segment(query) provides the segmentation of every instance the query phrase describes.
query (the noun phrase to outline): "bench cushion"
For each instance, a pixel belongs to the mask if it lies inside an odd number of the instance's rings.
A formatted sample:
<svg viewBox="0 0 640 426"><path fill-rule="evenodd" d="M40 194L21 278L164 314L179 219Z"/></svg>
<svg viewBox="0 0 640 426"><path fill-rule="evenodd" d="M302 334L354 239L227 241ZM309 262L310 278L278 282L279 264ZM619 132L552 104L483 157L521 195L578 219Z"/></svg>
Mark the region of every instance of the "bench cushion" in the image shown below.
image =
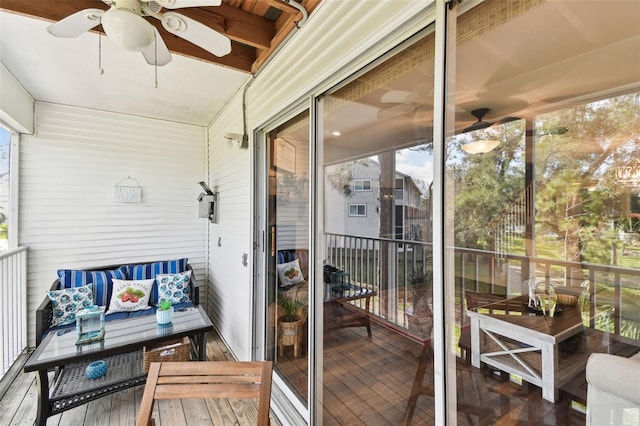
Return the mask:
<svg viewBox="0 0 640 426"><path fill-rule="evenodd" d="M166 261L162 261L133 265L127 265L127 277L132 280L155 279L156 275L165 274L174 274L186 271L188 260L187 258ZM157 286L157 283L154 284L149 304L152 305L157 305L159 301Z"/></svg>
<svg viewBox="0 0 640 426"><path fill-rule="evenodd" d="M197 281L187 258L173 260L150 262L136 262L125 264L89 268L81 270L65 269L57 270L58 278L52 284L50 291L60 290L64 288L77 288L86 285L90 285L92 290L94 304L107 307L111 299L113 290L113 279L129 280L139 277L138 279L154 279L155 301L157 305L157 284L155 280L157 274L175 274L186 271L191 273L189 284L189 302L174 304L174 308L178 310L199 304L199 292ZM54 319L53 305L48 294L36 310L36 344L40 343L44 337L52 330L75 328L75 321L67 325L53 325ZM153 295L149 305L151 309L129 312L115 312L105 317L105 321L117 320L137 316L154 315L156 310Z"/></svg>
<svg viewBox="0 0 640 426"><path fill-rule="evenodd" d="M79 270L61 269L57 271L61 289L81 287L91 284L94 304L101 306L108 306L111 298L112 289L113 285L112 281L114 278L119 279L126 279L126 271L125 267L121 267L111 270Z"/></svg>

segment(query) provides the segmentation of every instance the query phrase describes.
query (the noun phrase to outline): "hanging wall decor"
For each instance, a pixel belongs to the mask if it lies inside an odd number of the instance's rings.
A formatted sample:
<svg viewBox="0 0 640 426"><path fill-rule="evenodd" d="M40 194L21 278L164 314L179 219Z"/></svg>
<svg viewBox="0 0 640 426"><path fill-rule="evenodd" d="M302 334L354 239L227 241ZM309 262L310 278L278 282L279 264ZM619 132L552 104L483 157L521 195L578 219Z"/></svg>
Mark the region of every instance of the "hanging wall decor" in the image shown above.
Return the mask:
<svg viewBox="0 0 640 426"><path fill-rule="evenodd" d="M141 203L142 199L142 188L137 180L128 176L120 181L115 186L114 197L114 201L124 203Z"/></svg>

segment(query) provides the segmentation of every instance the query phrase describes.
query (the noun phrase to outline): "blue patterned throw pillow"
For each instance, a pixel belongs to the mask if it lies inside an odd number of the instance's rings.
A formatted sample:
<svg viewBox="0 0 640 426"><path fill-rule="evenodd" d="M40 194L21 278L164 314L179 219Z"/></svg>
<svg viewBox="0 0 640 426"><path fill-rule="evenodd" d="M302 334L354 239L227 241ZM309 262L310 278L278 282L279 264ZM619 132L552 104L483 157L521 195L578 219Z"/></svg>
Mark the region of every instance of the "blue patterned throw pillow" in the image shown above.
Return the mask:
<svg viewBox="0 0 640 426"><path fill-rule="evenodd" d="M53 317L52 326L57 326L70 324L74 322L76 314L79 310L93 305L93 294L91 284L86 286L52 291L47 292L48 296L52 303L53 307Z"/></svg>
<svg viewBox="0 0 640 426"><path fill-rule="evenodd" d="M189 282L191 277L191 271L187 271L182 273L172 274L162 274L156 275L156 279L158 291L158 296L159 300L165 299L171 301L172 304L191 302Z"/></svg>

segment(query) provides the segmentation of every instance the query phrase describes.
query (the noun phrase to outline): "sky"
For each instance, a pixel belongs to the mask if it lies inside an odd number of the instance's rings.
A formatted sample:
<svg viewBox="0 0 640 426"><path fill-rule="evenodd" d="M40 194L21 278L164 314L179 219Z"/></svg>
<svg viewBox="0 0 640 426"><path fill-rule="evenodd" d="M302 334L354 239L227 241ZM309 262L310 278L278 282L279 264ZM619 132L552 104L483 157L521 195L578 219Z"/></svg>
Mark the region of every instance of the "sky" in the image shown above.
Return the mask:
<svg viewBox="0 0 640 426"><path fill-rule="evenodd" d="M414 149L404 149L396 152L396 169L401 172L411 176L415 180L423 180L427 185L433 181L433 159L432 152L424 150L422 151L418 151Z"/></svg>
<svg viewBox="0 0 640 426"><path fill-rule="evenodd" d="M9 168L9 163L8 159L10 139L10 133L0 126L0 176L8 172Z"/></svg>

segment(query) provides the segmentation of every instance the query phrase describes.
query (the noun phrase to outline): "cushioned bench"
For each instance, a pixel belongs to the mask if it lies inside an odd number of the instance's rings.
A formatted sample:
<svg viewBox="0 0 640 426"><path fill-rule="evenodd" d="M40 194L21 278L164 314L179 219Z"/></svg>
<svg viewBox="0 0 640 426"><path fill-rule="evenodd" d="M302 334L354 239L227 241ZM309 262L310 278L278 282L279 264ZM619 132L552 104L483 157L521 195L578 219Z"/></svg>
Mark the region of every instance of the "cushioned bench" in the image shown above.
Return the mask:
<svg viewBox="0 0 640 426"><path fill-rule="evenodd" d="M44 300L36 311L36 344L39 344L47 333L53 330L75 327L75 310L90 304L106 307L105 321L155 314L157 304L161 298L171 299L175 309L191 306L197 306L199 302L199 291L197 282L187 258L165 261L141 262L77 269L58 269L58 278L53 283ZM61 306L60 299L70 303L66 306ZM58 308L54 309L52 298L57 301ZM156 278L159 274L162 281L161 285ZM86 293L91 293L90 303ZM116 291L114 296L114 279Z"/></svg>

